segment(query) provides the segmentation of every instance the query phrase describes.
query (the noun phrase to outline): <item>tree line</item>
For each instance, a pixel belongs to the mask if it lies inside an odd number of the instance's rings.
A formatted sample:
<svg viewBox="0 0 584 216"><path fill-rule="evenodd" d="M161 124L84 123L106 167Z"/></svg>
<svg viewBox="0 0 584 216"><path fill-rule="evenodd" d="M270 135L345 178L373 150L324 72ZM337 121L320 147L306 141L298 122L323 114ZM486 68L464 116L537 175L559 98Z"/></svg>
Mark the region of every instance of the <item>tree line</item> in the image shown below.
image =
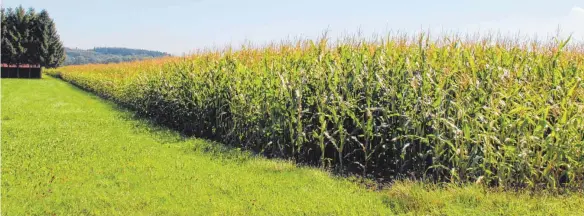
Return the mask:
<svg viewBox="0 0 584 216"><path fill-rule="evenodd" d="M57 67L63 63L65 59L65 50L59 36L54 22L45 9L37 13L32 7L26 10L21 6L14 8L1 8L1 62L6 64L19 66L23 64L39 65L48 68L53 68Z"/></svg>
<svg viewBox="0 0 584 216"><path fill-rule="evenodd" d="M116 47L96 47L92 49L80 49L74 48L74 49L65 47L66 54L66 58L63 65L71 65L94 64L101 64L114 63L127 62L161 57L166 56L170 56L170 54L162 52L157 51L153 51L141 49L135 49Z"/></svg>
<svg viewBox="0 0 584 216"><path fill-rule="evenodd" d="M108 54L124 56L147 56L156 57L169 56L170 54L164 52L147 50L143 49L134 49L118 47L96 47L92 50L98 53L104 54Z"/></svg>

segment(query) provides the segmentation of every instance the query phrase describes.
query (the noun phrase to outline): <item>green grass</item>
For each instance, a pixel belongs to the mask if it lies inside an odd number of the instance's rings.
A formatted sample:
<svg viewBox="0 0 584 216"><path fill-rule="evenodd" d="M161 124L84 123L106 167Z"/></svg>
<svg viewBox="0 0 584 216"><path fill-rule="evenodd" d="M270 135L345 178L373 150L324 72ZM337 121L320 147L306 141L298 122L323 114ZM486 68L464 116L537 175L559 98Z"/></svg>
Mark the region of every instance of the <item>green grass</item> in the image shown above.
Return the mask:
<svg viewBox="0 0 584 216"><path fill-rule="evenodd" d="M54 79L49 78L40 80L2 80L2 213L6 215L51 214L101 214L106 215L123 214L178 214L197 213L203 215L214 214L241 215L274 213L279 214L387 214L389 211L378 194L369 193L350 182L332 179L326 172L313 169L298 169L291 163L248 157L239 153L202 153L210 143L196 139L181 139L177 134L160 129L151 130L146 123L132 120L129 113L119 111L115 106Z"/></svg>
<svg viewBox="0 0 584 216"><path fill-rule="evenodd" d="M251 156L247 153L198 139L183 138L176 133L133 118L131 113L120 109L115 105L53 78L38 80L24 80L2 79L2 215L214 215L389 215L391 209L396 213L407 214L458 215L463 214L496 215L537 214L546 215L575 215L584 204L584 198L578 194L561 197L544 195L532 196L521 194L497 192L485 192L479 186L435 188L417 183L398 183L390 189L374 192L348 180L336 178L321 170L295 167L294 163Z"/></svg>

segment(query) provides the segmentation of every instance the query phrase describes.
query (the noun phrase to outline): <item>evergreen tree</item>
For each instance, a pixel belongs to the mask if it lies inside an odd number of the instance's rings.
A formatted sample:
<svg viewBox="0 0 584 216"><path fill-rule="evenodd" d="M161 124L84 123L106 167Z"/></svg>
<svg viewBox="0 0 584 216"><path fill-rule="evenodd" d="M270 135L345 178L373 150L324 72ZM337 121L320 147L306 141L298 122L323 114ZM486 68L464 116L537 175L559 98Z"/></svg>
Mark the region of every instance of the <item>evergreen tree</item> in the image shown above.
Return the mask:
<svg viewBox="0 0 584 216"><path fill-rule="evenodd" d="M20 65L22 63L24 52L25 54L26 49L23 45L23 38L26 38L27 31L22 28L25 26L25 10L21 7L19 7L14 10L8 8L6 15L6 43L4 48L8 54L7 63Z"/></svg>
<svg viewBox="0 0 584 216"><path fill-rule="evenodd" d="M38 65L36 64L41 64L40 49L41 44L40 35L44 34L41 31L38 16L33 8L30 8L26 14L28 24L27 25L28 32L27 37L24 41L24 45L26 49L25 58L25 62L29 64Z"/></svg>
<svg viewBox="0 0 584 216"><path fill-rule="evenodd" d="M57 67L63 63L65 59L65 51L56 29L54 22L50 17L46 9L37 14L31 7L27 12L22 6L13 9L9 8L6 10L2 9L2 27L1 31L2 49L2 63L21 65L22 64L39 64L44 67L52 68Z"/></svg>
<svg viewBox="0 0 584 216"><path fill-rule="evenodd" d="M8 29L8 21L7 17L12 15L13 12L12 9L5 10L3 7L1 10L1 63L10 64L15 63L15 53L16 51L11 42L11 40L9 40Z"/></svg>
<svg viewBox="0 0 584 216"><path fill-rule="evenodd" d="M48 61L49 63L51 58L50 55L49 50L50 42L51 42L49 34L51 21L48 13L46 10L42 10L39 14L37 18L37 27L36 31L37 31L35 35L38 37L39 45L39 53L40 61L42 66L46 66Z"/></svg>
<svg viewBox="0 0 584 216"><path fill-rule="evenodd" d="M9 42L13 48L13 58L12 60L19 68L21 64L28 63L27 44L30 37L30 18L25 10L22 6L18 6L12 13L8 14L7 19L7 38Z"/></svg>
<svg viewBox="0 0 584 216"><path fill-rule="evenodd" d="M44 57L43 67L53 68L57 67L63 63L65 59L65 52L64 47L57 32L57 30L53 20L49 17L48 12L44 11L40 13L45 15L40 16L44 18L41 22L45 25L44 31L46 32L48 40L46 44L46 48L48 52Z"/></svg>
<svg viewBox="0 0 584 216"><path fill-rule="evenodd" d="M45 66L46 67L51 68L55 68L59 66L65 61L65 56L66 58L64 47L61 42L58 35L57 36L56 31L54 31L55 33L52 38L52 43L50 43L49 47L50 59Z"/></svg>

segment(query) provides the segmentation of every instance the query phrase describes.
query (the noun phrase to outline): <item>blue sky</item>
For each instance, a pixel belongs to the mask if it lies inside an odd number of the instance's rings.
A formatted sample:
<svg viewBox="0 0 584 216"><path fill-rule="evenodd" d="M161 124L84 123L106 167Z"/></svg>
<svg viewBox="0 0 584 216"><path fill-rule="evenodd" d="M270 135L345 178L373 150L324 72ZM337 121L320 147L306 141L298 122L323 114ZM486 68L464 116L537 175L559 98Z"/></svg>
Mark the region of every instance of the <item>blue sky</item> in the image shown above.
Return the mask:
<svg viewBox="0 0 584 216"><path fill-rule="evenodd" d="M536 34L543 36L555 33L559 25L563 34L573 33L576 38L584 38L584 0L417 0L384 1L380 0L298 0L292 1L260 0L114 0L85 1L65 0L2 0L2 7L13 7L20 5L37 9L47 9L55 21L64 44L69 47L90 48L97 46L115 46L158 50L176 54L184 53L198 48L221 47L230 44L237 46L247 40L258 44L290 38L316 38L327 28L333 37L346 33L355 33L359 28L364 36L369 36L375 33L384 34L390 31L416 32L422 29L429 29L434 33L448 32L471 33L487 31L500 31L506 33Z"/></svg>

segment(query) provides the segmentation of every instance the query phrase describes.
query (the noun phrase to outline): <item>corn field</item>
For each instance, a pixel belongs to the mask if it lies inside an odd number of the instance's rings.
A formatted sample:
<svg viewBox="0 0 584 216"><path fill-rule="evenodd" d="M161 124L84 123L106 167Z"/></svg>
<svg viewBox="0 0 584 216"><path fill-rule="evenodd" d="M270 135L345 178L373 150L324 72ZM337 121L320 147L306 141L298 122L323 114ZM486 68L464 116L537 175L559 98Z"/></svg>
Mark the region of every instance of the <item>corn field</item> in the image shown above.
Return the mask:
<svg viewBox="0 0 584 216"><path fill-rule="evenodd" d="M139 114L185 134L218 141L228 145L255 151L266 156L290 159L302 164L314 165L389 181L397 179L422 179L439 182L476 183L492 187L584 189L584 46L564 40L536 41L523 41L490 37L463 39L455 36L433 39L423 34L415 36L396 35L374 40L347 39L332 43L326 39L279 43L256 47L250 46L235 50L230 49L201 51L190 56L118 64L67 66L46 72L134 110Z"/></svg>

